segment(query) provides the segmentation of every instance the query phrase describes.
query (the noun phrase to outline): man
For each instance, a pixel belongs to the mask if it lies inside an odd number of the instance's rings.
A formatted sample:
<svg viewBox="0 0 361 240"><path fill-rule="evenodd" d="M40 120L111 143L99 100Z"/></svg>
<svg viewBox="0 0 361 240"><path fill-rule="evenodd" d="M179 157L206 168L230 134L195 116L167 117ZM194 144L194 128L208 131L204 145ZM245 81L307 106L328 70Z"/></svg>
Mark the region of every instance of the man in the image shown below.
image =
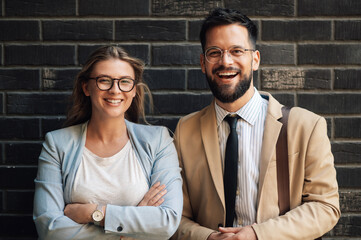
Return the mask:
<svg viewBox="0 0 361 240"><path fill-rule="evenodd" d="M290 211L279 217L276 165L276 144L282 125L278 120L282 117L282 105L267 92L258 92L253 85L253 72L258 69L260 62L260 53L256 50L257 28L250 19L236 11L227 9L215 9L204 21L200 35L203 52L200 57L201 66L215 99L209 106L180 120L175 133L175 141L182 169L184 204L182 221L174 239L269 239L315 239L327 232L335 225L340 216L337 182L330 145L327 135L325 119L304 109L293 107L290 113L288 123L288 148L290 203ZM228 150L227 137L232 134L232 145L236 147L236 161L230 162L232 150ZM235 121L229 119L228 115L237 117ZM229 125L227 121L233 121L236 125ZM235 190L229 190L233 185Z"/></svg>

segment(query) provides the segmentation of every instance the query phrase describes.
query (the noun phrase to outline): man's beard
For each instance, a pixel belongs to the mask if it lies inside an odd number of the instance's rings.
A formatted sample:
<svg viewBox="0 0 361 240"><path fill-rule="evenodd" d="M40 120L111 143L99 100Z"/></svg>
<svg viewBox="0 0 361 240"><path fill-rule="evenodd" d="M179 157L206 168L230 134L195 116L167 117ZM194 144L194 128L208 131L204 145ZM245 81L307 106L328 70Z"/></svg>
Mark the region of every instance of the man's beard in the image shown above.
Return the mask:
<svg viewBox="0 0 361 240"><path fill-rule="evenodd" d="M210 88L215 98L224 103L230 103L235 101L244 95L250 87L253 75L252 76L252 72L248 75L239 76L241 77L235 87L232 93L230 90L231 86L227 84L218 85L216 81L211 79L213 78L206 73L205 75ZM239 71L238 75L241 75L242 71ZM230 69L223 69L226 70L232 70ZM213 71L215 75L215 73L217 71Z"/></svg>

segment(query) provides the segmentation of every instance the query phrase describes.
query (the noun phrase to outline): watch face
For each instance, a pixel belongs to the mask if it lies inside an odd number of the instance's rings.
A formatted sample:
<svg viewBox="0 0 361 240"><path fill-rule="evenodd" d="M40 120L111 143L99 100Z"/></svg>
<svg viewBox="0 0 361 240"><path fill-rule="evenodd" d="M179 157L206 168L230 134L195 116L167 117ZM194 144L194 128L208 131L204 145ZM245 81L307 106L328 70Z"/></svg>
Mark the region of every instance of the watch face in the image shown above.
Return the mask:
<svg viewBox="0 0 361 240"><path fill-rule="evenodd" d="M95 222L98 222L102 221L103 217L103 213L101 211L97 210L93 212L92 217Z"/></svg>

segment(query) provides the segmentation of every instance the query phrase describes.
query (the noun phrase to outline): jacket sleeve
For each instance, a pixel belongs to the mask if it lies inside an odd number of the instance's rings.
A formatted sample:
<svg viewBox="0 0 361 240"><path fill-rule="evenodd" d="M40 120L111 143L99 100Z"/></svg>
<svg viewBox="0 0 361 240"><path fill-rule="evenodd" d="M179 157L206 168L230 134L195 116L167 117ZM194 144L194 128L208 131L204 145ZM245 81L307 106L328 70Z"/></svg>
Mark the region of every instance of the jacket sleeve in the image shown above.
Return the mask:
<svg viewBox="0 0 361 240"><path fill-rule="evenodd" d="M209 236L209 235L215 231L206 227L202 226L194 221L193 220L193 213L191 205L188 194L187 184L183 183L183 197L184 203L182 217L180 225L177 231L172 238L174 240L178 239L186 240L190 239L197 240L206 240ZM179 163L181 168L183 168L183 163L182 152L180 142L181 133L182 119L180 119L174 135L175 143L178 153ZM184 171L180 172L182 173L183 182L186 179L184 175Z"/></svg>
<svg viewBox="0 0 361 240"><path fill-rule="evenodd" d="M270 219L258 224L252 226L256 233L259 240L268 239L266 240L281 239L314 239L319 237L328 231L332 229L337 222L340 216L338 191L338 187L336 179L336 172L334 166L329 140L326 133L326 122L324 118L319 117L315 124L308 141L303 141L306 145L304 153L304 180L302 192L302 204L298 206L291 206L291 210L284 215ZM295 171L302 171L300 168Z"/></svg>
<svg viewBox="0 0 361 240"><path fill-rule="evenodd" d="M169 239L176 230L180 222L183 204L182 191L182 182L178 160L177 153L173 143L173 139L170 137L167 128L161 127L161 134L155 134L152 136L158 143L157 149L152 149L154 158L150 179L152 185L159 181L162 184L166 185L167 192L164 198L165 201L158 207L144 206L140 207L132 206L117 206L108 204L106 209L105 226L106 233L114 233L139 239Z"/></svg>
<svg viewBox="0 0 361 240"><path fill-rule="evenodd" d="M103 230L96 226L88 224L79 224L64 215L64 210L65 204L63 194L63 182L61 166L61 153L58 153L54 139L51 133L47 133L38 162L38 172L35 181L35 191L33 217L40 240L41 239L61 240L68 239L105 239L105 235Z"/></svg>

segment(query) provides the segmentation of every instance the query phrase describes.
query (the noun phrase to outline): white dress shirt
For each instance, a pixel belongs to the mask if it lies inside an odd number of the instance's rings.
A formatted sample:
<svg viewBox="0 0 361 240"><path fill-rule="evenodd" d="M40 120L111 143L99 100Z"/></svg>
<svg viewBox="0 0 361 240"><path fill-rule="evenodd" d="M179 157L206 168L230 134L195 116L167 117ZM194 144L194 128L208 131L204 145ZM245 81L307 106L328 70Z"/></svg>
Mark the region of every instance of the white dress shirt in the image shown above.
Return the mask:
<svg viewBox="0 0 361 240"><path fill-rule="evenodd" d="M238 120L236 129L238 136L239 151L238 164L238 171L237 188L235 208L236 216L233 226L236 227L250 225L254 223L256 219L258 186L259 176L259 165L261 152L264 127L268 105L268 101L262 98L255 87L255 92L250 101L235 113L228 112L216 104L215 107L217 122L218 137L221 155L222 165L224 171L224 167L225 151L227 139L230 132L230 128L228 123L223 119L229 114L236 114L242 117Z"/></svg>

